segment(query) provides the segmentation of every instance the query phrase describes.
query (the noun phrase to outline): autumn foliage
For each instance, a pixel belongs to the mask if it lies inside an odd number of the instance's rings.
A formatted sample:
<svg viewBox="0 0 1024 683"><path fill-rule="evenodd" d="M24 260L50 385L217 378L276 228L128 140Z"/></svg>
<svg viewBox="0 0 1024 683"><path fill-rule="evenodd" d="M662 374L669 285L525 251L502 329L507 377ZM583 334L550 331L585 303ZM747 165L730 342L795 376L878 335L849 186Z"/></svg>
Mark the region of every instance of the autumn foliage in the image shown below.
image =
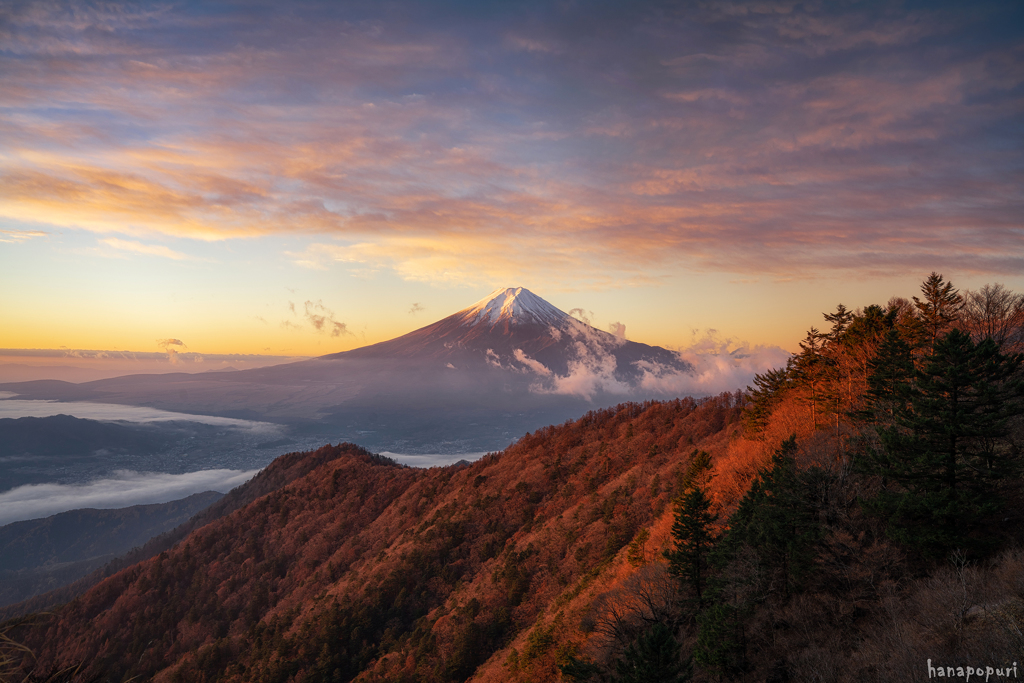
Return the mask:
<svg viewBox="0 0 1024 683"><path fill-rule="evenodd" d="M294 454L273 463L264 476L302 456L322 462L305 476L196 531L172 549L114 575L62 609L44 625L25 632L25 642L35 650L37 672L80 662L114 680L132 676L183 681L244 680L248 681L349 680L359 675L414 680L463 680L530 627L553 601L586 587L642 530L656 524L669 511L695 444L722 453L740 427L742 397L728 394L711 399L623 405L529 434L502 453L489 455L468 466L421 470L400 466L348 444L326 447L305 456ZM537 635L525 649L517 666L525 671L541 660L551 669L555 641ZM658 537L641 556L656 558Z"/></svg>
<svg viewBox="0 0 1024 683"><path fill-rule="evenodd" d="M913 437L913 399L885 394L884 349L888 337L906 345L902 380L925 392L924 370L952 331L981 345L986 330L997 330L1006 358L999 380L1007 404L1019 405L1020 322L991 320L1024 312L1015 295L997 287L963 297L933 273L916 304L896 299L886 305L826 314L831 330L811 332L789 366L760 375L750 390L701 399L623 404L528 434L511 447L467 465L422 470L403 467L348 443L281 458L234 495L235 504L161 554L121 570L67 605L10 632L35 653L22 659L22 672L38 676L79 665L84 680L231 681L623 681L658 675L666 680L822 681L923 679L925 660L1005 666L1024 646L1024 558L1020 520L1024 515L1018 470L1008 466L992 476L994 506L976 508L970 533L990 541L937 553L893 531L893 521L875 501L912 491L896 467L883 472L878 464L903 453L891 430ZM1002 463L1018 463L1022 432L1018 412L1005 410L992 439L961 444ZM926 530L930 519L915 508L913 523Z"/></svg>

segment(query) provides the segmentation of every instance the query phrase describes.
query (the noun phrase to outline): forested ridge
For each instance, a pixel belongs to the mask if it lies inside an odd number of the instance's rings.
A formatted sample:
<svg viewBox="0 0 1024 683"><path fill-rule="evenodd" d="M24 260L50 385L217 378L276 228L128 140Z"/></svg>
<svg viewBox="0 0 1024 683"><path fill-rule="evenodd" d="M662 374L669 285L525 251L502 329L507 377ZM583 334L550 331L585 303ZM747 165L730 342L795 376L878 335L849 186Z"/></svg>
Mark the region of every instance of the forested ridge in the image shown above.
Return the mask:
<svg viewBox="0 0 1024 683"><path fill-rule="evenodd" d="M74 665L81 680L240 681L576 681L771 681L926 680L926 660L943 665L1007 667L1024 659L1024 567L1021 478L1024 312L1022 297L997 285L962 293L934 272L915 297L850 311L842 306L825 315L826 330L812 328L787 366L758 375L749 390L710 398L622 405L528 434L507 449L468 465L416 471L347 444L283 457L264 473L311 458L310 471L195 531L171 549L115 574L65 606L5 632L35 653L16 655L18 669L41 680Z"/></svg>

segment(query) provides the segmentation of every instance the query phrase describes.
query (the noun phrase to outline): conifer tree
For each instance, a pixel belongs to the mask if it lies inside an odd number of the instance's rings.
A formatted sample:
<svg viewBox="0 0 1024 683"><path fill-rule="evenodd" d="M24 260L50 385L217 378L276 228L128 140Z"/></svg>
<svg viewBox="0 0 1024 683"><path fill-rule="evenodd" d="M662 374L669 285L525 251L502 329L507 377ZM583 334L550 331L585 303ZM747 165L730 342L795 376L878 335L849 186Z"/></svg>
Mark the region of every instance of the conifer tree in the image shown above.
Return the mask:
<svg viewBox="0 0 1024 683"><path fill-rule="evenodd" d="M868 388L865 398L865 410L860 416L878 424L885 425L892 424L897 413L905 413L908 407L914 372L914 368L910 346L904 341L897 330L893 328L887 332L875 356L868 364Z"/></svg>
<svg viewBox="0 0 1024 683"><path fill-rule="evenodd" d="M790 436L773 455L771 466L761 471L729 520L729 531L725 540L726 553L734 552L739 545L744 544L757 550L767 568L780 574L785 598L813 566L814 544L821 534L805 491L806 487L795 464L796 436Z"/></svg>
<svg viewBox="0 0 1024 683"><path fill-rule="evenodd" d="M835 313L822 313L825 320L833 324L828 333L818 333L821 341L819 379L820 377L819 399L821 406L831 412L831 420L834 425L837 439L840 437L841 420L852 400L852 368L849 363L848 332L855 318L855 314L840 303L837 307Z"/></svg>
<svg viewBox="0 0 1024 683"><path fill-rule="evenodd" d="M708 495L708 486L712 477L709 453L695 450L686 476L683 490L676 502L675 519L672 530L676 548L664 552L669 562L669 573L678 578L683 585L692 589L696 597L698 611L703 608L703 593L707 578L707 567L708 555L716 539L713 526L719 514L711 512L712 502Z"/></svg>
<svg viewBox="0 0 1024 683"><path fill-rule="evenodd" d="M871 305L854 314L850 323L844 330L831 351L836 363L837 392L841 399L836 401L837 423L844 418L857 415L863 406L869 373L868 366L870 362L876 355L877 349L888 330L894 328L894 315L887 313L881 306Z"/></svg>
<svg viewBox="0 0 1024 683"><path fill-rule="evenodd" d="M907 381L907 349L894 343L884 347L889 357L879 359L871 385L879 388L878 395L890 397L891 422L878 424L877 428L883 449L868 454L877 472L893 479L896 485L867 502L868 507L889 518L891 535L931 554L941 554L965 545L981 551L982 541L969 537L987 516L1002 508L997 484L1016 471L1018 463L1005 441L1010 417L1024 413L1024 382L1014 377L1023 362L1021 356L1004 356L990 338L975 345L966 333L955 329L936 340L934 351L913 374L913 383Z"/></svg>
<svg viewBox="0 0 1024 683"><path fill-rule="evenodd" d="M769 369L762 374L755 374L753 387L747 387L750 403L745 413L745 430L748 436L761 439L764 431L768 425L773 411L782 400L786 392L792 385L792 380L790 368Z"/></svg>
<svg viewBox="0 0 1024 683"><path fill-rule="evenodd" d="M612 683L684 683L692 677L692 658L682 658L680 646L667 625L659 621L655 623L628 645L614 664L615 673L611 678ZM586 658L570 655L558 667L563 677L576 681L606 680L606 669Z"/></svg>
<svg viewBox="0 0 1024 683"><path fill-rule="evenodd" d="M960 311L963 306L963 301L958 292L951 283L945 281L942 275L932 272L921 286L921 290L924 298L913 297L914 304L923 323L926 331L928 341L932 348L943 333L951 328L954 322L958 320Z"/></svg>
<svg viewBox="0 0 1024 683"><path fill-rule="evenodd" d="M587 659L579 658L574 655L569 655L564 662L559 664L558 667L563 677L575 681L588 681L592 680L596 677L601 677L603 671L602 667Z"/></svg>
<svg viewBox="0 0 1024 683"><path fill-rule="evenodd" d="M822 313L825 320L832 323L832 328L827 336L829 340L835 343L839 343L847 330L855 318L854 313L850 311L841 303L837 305L836 312L831 314L827 313Z"/></svg>
<svg viewBox="0 0 1024 683"><path fill-rule="evenodd" d="M725 601L718 601L706 609L698 618L698 630L697 641L694 653L694 660L701 666L731 678L743 670L745 663L745 640L743 634L743 624L741 612L737 607Z"/></svg>
<svg viewBox="0 0 1024 683"><path fill-rule="evenodd" d="M824 336L813 326L808 332L806 338L798 344L802 350L796 357L793 368L795 380L809 390L809 395L806 400L811 410L812 429L817 429L819 417L819 405L823 400L822 385L827 373L828 360L822 353L822 340Z"/></svg>

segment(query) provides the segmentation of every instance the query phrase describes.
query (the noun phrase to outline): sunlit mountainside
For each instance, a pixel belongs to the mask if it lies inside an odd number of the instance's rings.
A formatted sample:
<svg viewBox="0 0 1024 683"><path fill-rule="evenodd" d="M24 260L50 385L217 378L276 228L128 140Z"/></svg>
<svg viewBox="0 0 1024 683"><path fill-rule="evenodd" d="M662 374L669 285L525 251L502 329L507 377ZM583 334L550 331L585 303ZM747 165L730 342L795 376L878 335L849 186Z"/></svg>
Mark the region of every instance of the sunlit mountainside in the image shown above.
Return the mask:
<svg viewBox="0 0 1024 683"><path fill-rule="evenodd" d="M473 462L428 469L407 468L349 443L284 456L220 502L176 544L105 579L69 603L8 632L35 654L18 658L21 670L43 678L72 666L87 680L228 681L711 681L924 680L932 667L991 666L1000 680L1009 680L1024 643L1024 559L1022 461L1024 435L1024 298L997 285L962 294L933 272L917 297L851 311L840 305L808 336L786 366L758 374L749 390L708 397L624 403L526 434L513 445Z"/></svg>
<svg viewBox="0 0 1024 683"><path fill-rule="evenodd" d="M502 288L455 314L393 340L308 361L251 370L195 374L135 375L78 384L44 381L3 385L12 395L0 404L0 409L29 416L0 419L0 471L6 488L0 492L0 524L41 518L78 507L121 507L137 503L164 503L211 487L227 492L225 481L249 476L283 450L305 448L341 437L382 450L403 453L407 463L452 462L506 446L524 432L630 397L667 396L666 386L693 378L693 366L676 352L635 342L597 329L563 312L524 288ZM22 599L46 589L77 580L98 566L96 561L33 571L0 604ZM86 523L80 533L95 533ZM75 418L60 411L89 416Z"/></svg>
<svg viewBox="0 0 1024 683"><path fill-rule="evenodd" d="M1024 1L778 0L467 2L463 0L360 2L0 0L0 683L724 683L850 683L931 680L1018 681L1024 666Z"/></svg>
<svg viewBox="0 0 1024 683"><path fill-rule="evenodd" d="M670 507L684 461L671 454L695 444L721 449L739 426L740 408L727 396L698 405L693 401L620 407L522 438L515 446L467 466L420 470L400 467L346 444L315 453L324 463L299 480L196 532L169 552L115 575L73 603L58 621L39 632L42 660L57 666L81 662L142 662L109 670L114 678L139 674L171 680L178 669L182 680L281 680L301 672L301 678L350 680L362 670L426 675L458 680L466 677L498 650L506 653L515 636L548 613L553 599L585 590L589 600L612 586L595 580L599 566L621 573L619 553L641 529L656 523ZM663 520L644 557L654 561L666 531ZM493 676L503 680L502 658L497 658Z"/></svg>

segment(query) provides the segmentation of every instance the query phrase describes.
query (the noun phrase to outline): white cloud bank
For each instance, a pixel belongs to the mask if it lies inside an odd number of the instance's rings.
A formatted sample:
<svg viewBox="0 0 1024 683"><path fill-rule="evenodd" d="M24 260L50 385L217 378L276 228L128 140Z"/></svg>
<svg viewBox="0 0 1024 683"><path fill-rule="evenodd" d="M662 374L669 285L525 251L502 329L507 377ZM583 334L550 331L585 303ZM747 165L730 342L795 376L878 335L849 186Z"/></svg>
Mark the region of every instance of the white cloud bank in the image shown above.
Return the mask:
<svg viewBox="0 0 1024 683"><path fill-rule="evenodd" d="M225 493L251 479L259 470L212 469L178 474L172 474L118 470L109 477L78 485L70 485L53 483L25 485L0 493L0 526L17 521L42 518L65 511L83 508L114 509L135 505L170 502L204 491L212 490Z"/></svg>
<svg viewBox="0 0 1024 683"><path fill-rule="evenodd" d="M0 418L47 417L62 414L84 419L103 421L122 421L142 423L153 422L184 421L231 428L260 433L272 433L280 431L281 426L271 423L204 415L179 413L141 406L87 402L64 402L48 400L29 400L8 398L10 392L0 392Z"/></svg>
<svg viewBox="0 0 1024 683"><path fill-rule="evenodd" d="M575 344L575 358L569 362L567 375L555 375L547 368L518 349L514 358L539 377L530 390L543 394L574 395L590 400L601 393L624 397L649 398L655 396L707 395L743 389L752 384L754 375L785 365L790 353L780 347L755 345L723 337L715 330L708 329L699 334L695 331L692 343L676 352L681 360L689 364L688 370L647 360L636 361L635 366L640 372L639 379L627 383L616 378L617 362L606 339L578 338Z"/></svg>

